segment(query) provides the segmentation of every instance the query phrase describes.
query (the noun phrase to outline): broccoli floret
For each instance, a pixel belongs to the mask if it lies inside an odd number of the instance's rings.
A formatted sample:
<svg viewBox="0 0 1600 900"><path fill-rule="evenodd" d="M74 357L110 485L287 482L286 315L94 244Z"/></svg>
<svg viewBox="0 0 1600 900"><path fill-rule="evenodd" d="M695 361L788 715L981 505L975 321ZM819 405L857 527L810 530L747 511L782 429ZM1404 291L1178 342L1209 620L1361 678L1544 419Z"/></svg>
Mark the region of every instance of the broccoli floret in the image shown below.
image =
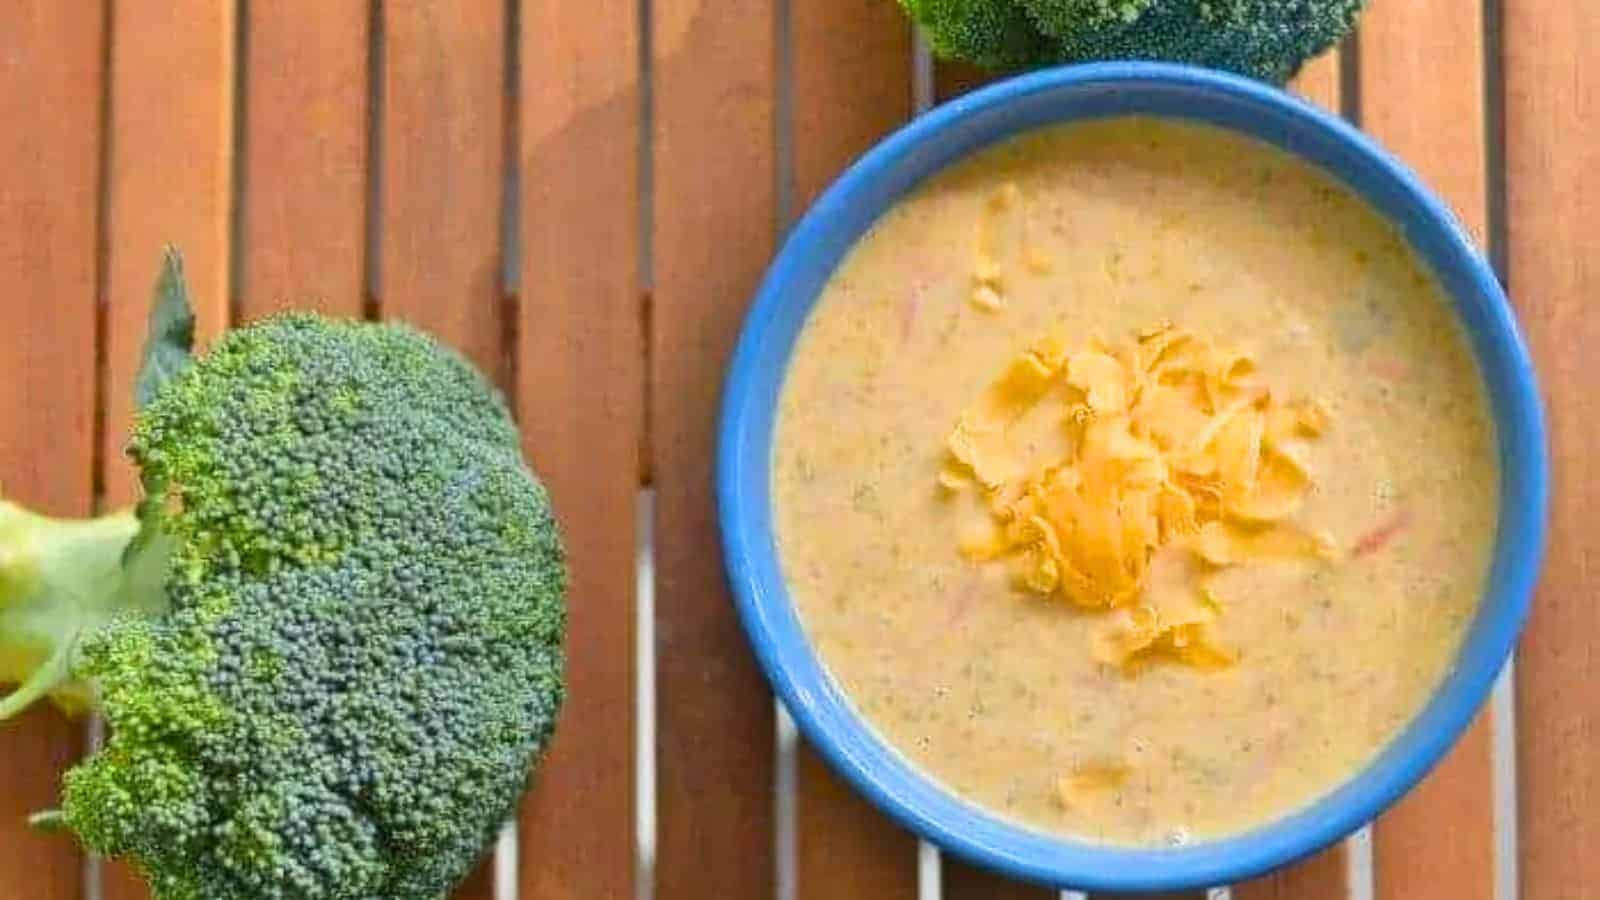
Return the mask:
<svg viewBox="0 0 1600 900"><path fill-rule="evenodd" d="M1042 35L1016 0L900 0L913 18L921 26L933 51L941 57L964 60L987 68L1008 70L1026 67L1048 57L1051 42Z"/></svg>
<svg viewBox="0 0 1600 900"><path fill-rule="evenodd" d="M45 820L72 829L96 852L128 858L145 874L158 900L436 900L465 876L511 813L552 732L564 693L565 565L547 493L522 461L518 434L498 394L461 358L409 327L288 315L236 330L166 383L138 415L129 446L147 497L138 510L80 524L42 518L0 503L0 674L27 681L0 712L13 713L46 691L67 703L93 694L110 727L106 747L66 774L62 809Z"/></svg>
<svg viewBox="0 0 1600 900"><path fill-rule="evenodd" d="M941 4L950 14L937 18L916 13L927 2L904 0L924 27L935 50L945 56L964 59L992 68L1007 69L1111 59L1169 60L1224 69L1276 83L1288 81L1306 61L1326 50L1351 31L1366 0L971 0ZM1034 35L1008 33L1007 46L1018 50L1003 59L995 56L980 57L953 36L973 31L975 25L1004 17L1008 22L1020 10Z"/></svg>
<svg viewBox="0 0 1600 900"><path fill-rule="evenodd" d="M1021 0L1040 29L1049 35L1070 34L1086 28L1095 28L1132 22L1159 0Z"/></svg>
<svg viewBox="0 0 1600 900"><path fill-rule="evenodd" d="M1145 0L1143 10L1128 18L1086 23L1069 15L1084 0L1023 0L1042 30L1055 39L1059 59L1066 61L1117 58L1157 59L1191 63L1229 70L1277 83L1289 80L1305 62L1328 48L1351 29L1365 0Z"/></svg>

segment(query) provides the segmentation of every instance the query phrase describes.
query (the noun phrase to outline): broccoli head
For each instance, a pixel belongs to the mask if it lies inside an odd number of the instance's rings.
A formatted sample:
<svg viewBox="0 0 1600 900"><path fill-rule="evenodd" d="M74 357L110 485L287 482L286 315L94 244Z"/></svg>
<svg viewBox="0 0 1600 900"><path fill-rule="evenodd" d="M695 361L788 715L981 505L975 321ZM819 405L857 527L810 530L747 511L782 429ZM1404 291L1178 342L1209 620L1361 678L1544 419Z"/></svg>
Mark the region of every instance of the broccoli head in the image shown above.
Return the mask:
<svg viewBox="0 0 1600 900"><path fill-rule="evenodd" d="M1319 55L1351 31L1366 0L901 0L913 17L921 24L936 52L948 57L964 59L991 68L1008 70L1065 63L1115 59L1167 60L1218 68L1281 84L1293 76L1307 60ZM1006 21L1008 28L998 29L990 23Z"/></svg>
<svg viewBox="0 0 1600 900"><path fill-rule="evenodd" d="M158 900L420 900L444 897L490 846L550 738L564 693L565 567L547 493L521 459L519 436L498 394L460 357L407 326L334 321L304 314L274 318L228 333L206 354L167 379L139 412L129 446L146 495L138 510L80 523L49 519L0 502L0 675L25 682L0 711L7 715L46 692L69 706L92 698L110 727L105 747L66 774L61 810L43 818L73 830L93 851L129 859L145 874Z"/></svg>

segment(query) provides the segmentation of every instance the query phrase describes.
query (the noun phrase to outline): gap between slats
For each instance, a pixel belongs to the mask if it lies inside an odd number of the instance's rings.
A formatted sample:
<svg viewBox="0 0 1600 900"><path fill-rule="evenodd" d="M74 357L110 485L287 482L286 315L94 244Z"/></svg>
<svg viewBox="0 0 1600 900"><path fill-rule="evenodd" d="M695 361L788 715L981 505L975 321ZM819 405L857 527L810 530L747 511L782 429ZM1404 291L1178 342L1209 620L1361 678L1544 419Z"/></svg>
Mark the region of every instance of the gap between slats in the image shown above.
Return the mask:
<svg viewBox="0 0 1600 900"><path fill-rule="evenodd" d="M922 115L936 104L933 54L920 29L915 29L912 48L913 98L915 115ZM943 864L939 848L920 838L918 843L919 863L918 870L919 900L943 900L942 872Z"/></svg>
<svg viewBox="0 0 1600 900"><path fill-rule="evenodd" d="M656 663L655 491L651 485L651 392L649 383L652 353L650 296L654 288L654 171L653 0L636 0L639 32L637 57L639 102L637 262L640 291L641 350L644 360L641 383L640 480L636 511L635 732L635 900L653 900L657 840ZM504 895L496 900L519 900Z"/></svg>
<svg viewBox="0 0 1600 900"><path fill-rule="evenodd" d="M774 824L775 900L797 900L799 887L798 842L799 802L798 769L799 739L795 724L780 699L774 696ZM775 153L774 186L776 200L774 229L780 247L793 221L795 205L794 66L792 15L792 0L775 0L775 34L776 62L774 134Z"/></svg>
<svg viewBox="0 0 1600 900"><path fill-rule="evenodd" d="M1496 682L1490 702L1491 764L1493 787L1494 843L1494 900L1519 900L1521 847L1519 831L1518 802L1520 778L1517 750L1516 657L1514 652ZM1509 231L1506 155L1506 104L1504 11L1501 0L1482 0L1485 141L1487 171L1486 200L1488 255L1502 284L1507 284L1508 237Z"/></svg>

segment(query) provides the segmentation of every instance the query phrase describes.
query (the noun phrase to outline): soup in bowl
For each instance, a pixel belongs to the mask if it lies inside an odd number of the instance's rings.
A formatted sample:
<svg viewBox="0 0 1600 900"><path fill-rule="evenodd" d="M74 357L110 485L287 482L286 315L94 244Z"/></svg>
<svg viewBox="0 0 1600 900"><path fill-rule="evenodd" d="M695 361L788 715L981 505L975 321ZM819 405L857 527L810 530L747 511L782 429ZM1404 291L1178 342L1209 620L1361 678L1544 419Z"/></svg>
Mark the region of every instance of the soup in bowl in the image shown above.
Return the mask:
<svg viewBox="0 0 1600 900"><path fill-rule="evenodd" d="M1281 93L1227 76L1156 64L1100 64L1022 77L939 108L873 150L813 207L774 264L740 341L726 396L718 485L730 578L756 653L805 735L845 776L902 822L952 851L1027 878L1096 890L1147 890L1226 883L1305 854L1367 821L1436 762L1484 699L1523 618L1541 544L1545 482L1542 425L1526 355L1497 284L1451 217L1400 167L1353 130Z"/></svg>

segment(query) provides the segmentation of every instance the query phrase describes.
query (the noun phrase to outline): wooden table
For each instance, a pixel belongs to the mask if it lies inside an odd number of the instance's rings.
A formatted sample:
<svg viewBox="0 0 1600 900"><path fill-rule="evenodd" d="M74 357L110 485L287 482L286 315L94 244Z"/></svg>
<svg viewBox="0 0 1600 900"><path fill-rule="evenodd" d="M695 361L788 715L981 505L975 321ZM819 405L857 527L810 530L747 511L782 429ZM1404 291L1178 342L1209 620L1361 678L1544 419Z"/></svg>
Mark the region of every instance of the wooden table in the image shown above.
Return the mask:
<svg viewBox="0 0 1600 900"><path fill-rule="evenodd" d="M971 87L978 78L956 67L927 67L892 0L653 0L647 13L623 0L7 0L0 9L0 477L13 497L67 515L129 502L134 484L119 447L129 418L130 384L160 244L185 248L206 334L289 306L415 321L461 347L505 385L563 515L573 562L571 700L553 751L502 854L500 896L560 900L627 898L646 885L661 899L940 897L952 900L1051 896L939 858L875 813L782 730L724 592L710 493L713 419L723 367L749 296L785 227L848 161L922 107ZM1585 589L1600 530L1585 524L1600 496L1600 367L1600 320L1585 308L1600 288L1600 106L1600 10L1589 0L1376 0L1356 41L1308 68L1295 88L1350 117L1411 163L1455 208L1504 273L1540 367L1551 413L1557 494L1548 567L1513 681L1445 764L1353 847L1339 847L1273 877L1231 888L1238 898L1510 898L1600 898L1600 606ZM142 896L122 869L84 864L68 840L27 832L22 814L54 803L60 771L85 749L85 727L40 708L0 734L0 900ZM457 896L488 899L496 889L486 867ZM634 841L639 820L655 827L642 859ZM642 547L653 559L653 579L635 579ZM649 757L636 793L638 739Z"/></svg>

